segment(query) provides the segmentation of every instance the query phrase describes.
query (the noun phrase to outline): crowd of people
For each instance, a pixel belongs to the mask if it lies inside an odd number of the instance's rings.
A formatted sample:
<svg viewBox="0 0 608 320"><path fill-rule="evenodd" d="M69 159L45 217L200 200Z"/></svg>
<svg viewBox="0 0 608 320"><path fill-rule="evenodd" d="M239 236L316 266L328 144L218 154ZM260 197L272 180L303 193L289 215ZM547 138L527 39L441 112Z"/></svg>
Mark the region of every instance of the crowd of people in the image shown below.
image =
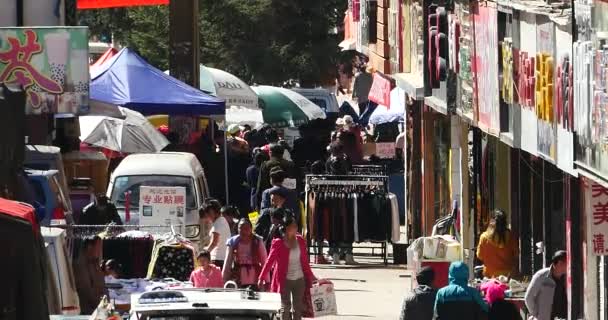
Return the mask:
<svg viewBox="0 0 608 320"><path fill-rule="evenodd" d="M436 272L430 267L424 267L420 269L416 276L417 287L413 289L403 301L400 320L429 320L434 319L441 320L480 319L503 320L521 320L520 310L506 298L507 285L497 280L489 280L479 289L469 286L469 268L462 262L453 262L449 268L449 284L438 290L433 287ZM567 319L567 309L565 283L567 260L566 252L560 250L554 254L550 266L537 272L533 277L525 293L525 304L531 320Z"/></svg>
<svg viewBox="0 0 608 320"><path fill-rule="evenodd" d="M306 242L298 232L300 225L291 209L284 208L287 198L279 186L270 188L270 201L274 207L266 209L254 227L249 219L244 217L238 220L236 232L231 232L229 220L233 220L236 215L226 215L222 212L235 211L220 207L220 201L213 199L207 200L200 213L201 219L212 224L209 235L210 242L199 250L197 258L198 267L191 273L190 280L196 288L219 288L229 285L240 288L249 288L255 290L280 292L283 311L283 319L302 319L302 313L305 307L305 292L310 289L316 279L310 267Z"/></svg>
<svg viewBox="0 0 608 320"><path fill-rule="evenodd" d="M514 277L518 272L517 267L518 245L508 226L506 214L500 210L496 210L493 214L487 230L481 235L477 250L477 258L484 263L483 276L487 279L478 289L469 285L469 268L464 262L452 262L449 268L449 284L441 289L435 288L435 271L430 267L421 267L416 276L417 287L404 299L401 310L400 320L421 319L436 319L440 320L461 319L522 320L519 308L507 296L509 286L501 281L501 276ZM537 272L532 278L525 292L524 303L530 320L550 320L567 318L567 303L565 278L567 270L567 252L558 249L553 255L550 266Z"/></svg>

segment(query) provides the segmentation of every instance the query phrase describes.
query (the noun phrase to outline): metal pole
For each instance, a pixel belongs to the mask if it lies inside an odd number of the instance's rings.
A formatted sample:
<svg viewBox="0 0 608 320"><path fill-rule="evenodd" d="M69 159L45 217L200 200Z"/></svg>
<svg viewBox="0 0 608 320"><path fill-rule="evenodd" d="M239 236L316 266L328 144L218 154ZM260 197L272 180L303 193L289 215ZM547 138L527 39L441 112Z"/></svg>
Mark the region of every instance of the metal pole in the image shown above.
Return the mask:
<svg viewBox="0 0 608 320"><path fill-rule="evenodd" d="M229 203L229 196L228 177L228 163L227 146L228 148L227 141L227 136L226 129L228 128L224 128L224 156L225 184L225 191L226 205L230 204Z"/></svg>

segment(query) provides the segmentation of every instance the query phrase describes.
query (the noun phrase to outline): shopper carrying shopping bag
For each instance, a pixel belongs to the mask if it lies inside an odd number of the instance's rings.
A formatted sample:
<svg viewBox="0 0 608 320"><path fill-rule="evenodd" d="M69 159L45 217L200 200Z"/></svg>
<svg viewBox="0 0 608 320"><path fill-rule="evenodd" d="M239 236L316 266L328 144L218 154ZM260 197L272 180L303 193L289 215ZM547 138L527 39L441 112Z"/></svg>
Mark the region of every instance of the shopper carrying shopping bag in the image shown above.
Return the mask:
<svg viewBox="0 0 608 320"><path fill-rule="evenodd" d="M301 320L306 305L306 301L309 291L316 279L311 269L308 257L306 242L303 237L297 234L298 225L295 219L292 215L288 215L284 219L282 227L282 238L274 239L272 243L268 258L258 278L258 287L263 288L265 284L265 279L272 267L273 270L271 288L271 292L277 292L281 294L282 312L282 320Z"/></svg>

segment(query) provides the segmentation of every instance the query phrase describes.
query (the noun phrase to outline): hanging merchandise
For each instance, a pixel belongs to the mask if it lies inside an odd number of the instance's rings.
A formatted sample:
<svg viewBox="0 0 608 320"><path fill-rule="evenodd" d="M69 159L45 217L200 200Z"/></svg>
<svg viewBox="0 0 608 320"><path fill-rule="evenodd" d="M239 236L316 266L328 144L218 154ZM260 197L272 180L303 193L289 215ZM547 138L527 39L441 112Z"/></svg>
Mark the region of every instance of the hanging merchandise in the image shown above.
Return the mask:
<svg viewBox="0 0 608 320"><path fill-rule="evenodd" d="M378 242L382 244L382 252L386 264L386 241L395 243L400 240L399 219L399 210L396 195L388 193L388 176L360 175L356 176L324 175L307 175L307 193L306 204L307 210L309 239L320 243L327 241L331 244L347 243Z"/></svg>
<svg viewBox="0 0 608 320"><path fill-rule="evenodd" d="M113 237L108 237L103 239L103 256L104 260L114 259L119 262L122 267L120 277L127 279L140 278L144 278L147 273L148 266L151 260L152 252L154 245L153 237L147 233L139 231L128 231Z"/></svg>
<svg viewBox="0 0 608 320"><path fill-rule="evenodd" d="M191 273L194 269L196 255L195 250L191 243L180 235L172 233L156 241L153 250L151 261L148 268L147 278L156 279L172 278L179 281L188 281Z"/></svg>

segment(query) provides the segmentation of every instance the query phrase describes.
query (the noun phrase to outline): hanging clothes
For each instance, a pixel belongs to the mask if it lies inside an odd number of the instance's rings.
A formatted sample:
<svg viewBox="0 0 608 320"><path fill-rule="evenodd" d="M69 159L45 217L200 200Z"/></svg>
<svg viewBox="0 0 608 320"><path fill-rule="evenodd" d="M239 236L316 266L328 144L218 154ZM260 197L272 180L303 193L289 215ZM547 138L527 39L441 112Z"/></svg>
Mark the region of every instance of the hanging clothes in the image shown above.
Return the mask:
<svg viewBox="0 0 608 320"><path fill-rule="evenodd" d="M103 260L115 259L122 267L120 278L130 279L135 278L145 278L152 256L152 252L154 245L154 241L151 235L147 234L133 234L131 235L127 232L114 237L103 238Z"/></svg>
<svg viewBox="0 0 608 320"><path fill-rule="evenodd" d="M389 194L378 190L357 192L331 191L320 188L307 193L307 210L309 231L312 239L317 241L340 242L346 243L372 241L385 241L399 238L398 208L395 212Z"/></svg>

